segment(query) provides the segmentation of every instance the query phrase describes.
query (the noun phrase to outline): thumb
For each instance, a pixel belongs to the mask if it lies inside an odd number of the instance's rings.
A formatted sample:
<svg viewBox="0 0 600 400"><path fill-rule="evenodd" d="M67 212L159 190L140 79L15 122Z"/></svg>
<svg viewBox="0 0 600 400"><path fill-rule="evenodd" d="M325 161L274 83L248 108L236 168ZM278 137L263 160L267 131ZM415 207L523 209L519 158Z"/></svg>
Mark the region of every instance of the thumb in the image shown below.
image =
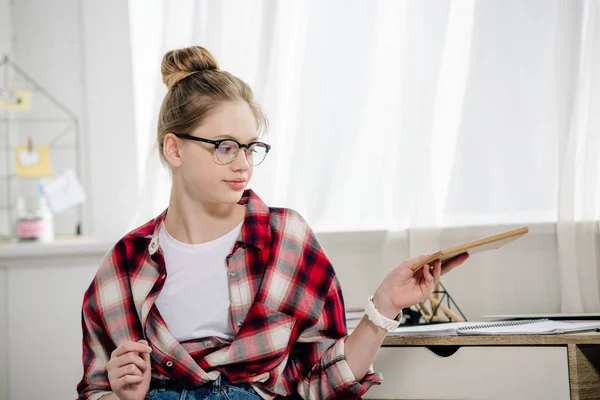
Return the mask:
<svg viewBox="0 0 600 400"><path fill-rule="evenodd" d="M408 268L412 269L413 273L417 271L427 264L430 263L435 260L435 253L431 253L433 254L427 254L423 255L410 259L406 260L406 264Z"/></svg>
<svg viewBox="0 0 600 400"><path fill-rule="evenodd" d="M138 340L138 343L145 344L143 345L148 345L148 342L147 341L142 339L143 340Z"/></svg>

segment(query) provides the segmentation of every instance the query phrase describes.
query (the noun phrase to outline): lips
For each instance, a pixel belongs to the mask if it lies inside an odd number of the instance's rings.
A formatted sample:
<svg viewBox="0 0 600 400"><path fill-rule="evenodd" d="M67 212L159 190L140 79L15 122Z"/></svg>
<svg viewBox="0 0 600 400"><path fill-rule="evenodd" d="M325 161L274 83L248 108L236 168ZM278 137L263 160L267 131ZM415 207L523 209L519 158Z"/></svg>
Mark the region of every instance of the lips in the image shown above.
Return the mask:
<svg viewBox="0 0 600 400"><path fill-rule="evenodd" d="M232 190L236 191L240 191L244 189L247 181L244 179L236 179L234 180L224 181Z"/></svg>

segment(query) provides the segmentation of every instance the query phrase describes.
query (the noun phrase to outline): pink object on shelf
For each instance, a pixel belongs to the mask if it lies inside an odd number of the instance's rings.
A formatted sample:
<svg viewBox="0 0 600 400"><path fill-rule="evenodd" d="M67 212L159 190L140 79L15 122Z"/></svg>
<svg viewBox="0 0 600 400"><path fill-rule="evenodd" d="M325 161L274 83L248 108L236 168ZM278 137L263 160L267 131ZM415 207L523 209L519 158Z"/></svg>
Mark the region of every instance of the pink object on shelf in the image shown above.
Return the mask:
<svg viewBox="0 0 600 400"><path fill-rule="evenodd" d="M16 232L17 238L22 239L39 239L43 234L45 229L46 221L40 219L38 220L22 220L17 222L16 228Z"/></svg>

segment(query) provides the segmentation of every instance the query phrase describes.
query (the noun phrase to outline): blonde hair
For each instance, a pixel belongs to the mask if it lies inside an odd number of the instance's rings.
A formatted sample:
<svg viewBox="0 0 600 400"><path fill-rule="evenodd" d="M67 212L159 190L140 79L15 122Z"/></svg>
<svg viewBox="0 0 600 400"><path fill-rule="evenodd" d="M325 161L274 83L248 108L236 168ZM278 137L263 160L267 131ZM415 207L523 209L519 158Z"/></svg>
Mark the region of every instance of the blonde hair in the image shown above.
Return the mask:
<svg viewBox="0 0 600 400"><path fill-rule="evenodd" d="M243 81L230 73L219 69L217 61L209 51L198 45L169 51L162 57L161 68L162 79L168 90L162 102L159 114L157 128L157 143L162 162L166 163L162 150L164 137L169 133L189 133L202 123L205 118L217 107L224 102L235 101L245 101L250 107L256 118L259 130L259 134L266 131L268 127L267 119L260 107L255 103L252 89Z"/></svg>

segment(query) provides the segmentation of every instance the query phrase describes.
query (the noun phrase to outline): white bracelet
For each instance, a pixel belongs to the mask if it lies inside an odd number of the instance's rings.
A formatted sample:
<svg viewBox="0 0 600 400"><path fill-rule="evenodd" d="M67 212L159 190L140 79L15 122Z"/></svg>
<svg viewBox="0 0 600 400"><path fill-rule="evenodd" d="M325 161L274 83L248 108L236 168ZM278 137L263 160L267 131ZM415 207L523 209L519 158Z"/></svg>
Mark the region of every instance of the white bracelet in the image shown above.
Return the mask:
<svg viewBox="0 0 600 400"><path fill-rule="evenodd" d="M381 314L377 309L373 301L373 296L369 296L366 307L365 312L369 319L376 325L388 331L398 328L402 319L403 314L401 310L395 319L390 319Z"/></svg>

